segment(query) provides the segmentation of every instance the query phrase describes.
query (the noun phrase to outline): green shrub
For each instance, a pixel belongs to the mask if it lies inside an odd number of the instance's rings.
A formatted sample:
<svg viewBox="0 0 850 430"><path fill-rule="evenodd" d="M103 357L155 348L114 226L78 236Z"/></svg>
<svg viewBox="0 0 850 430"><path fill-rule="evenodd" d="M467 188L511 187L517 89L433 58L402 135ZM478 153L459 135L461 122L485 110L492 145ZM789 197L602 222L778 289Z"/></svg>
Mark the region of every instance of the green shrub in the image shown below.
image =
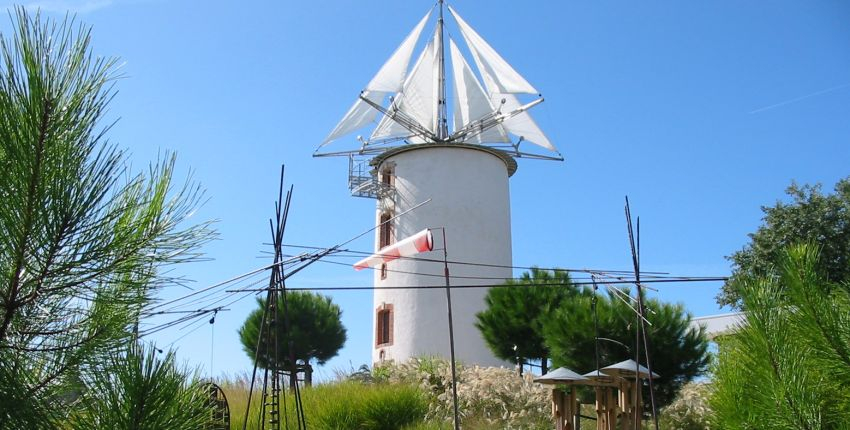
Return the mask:
<svg viewBox="0 0 850 430"><path fill-rule="evenodd" d="M362 406L363 418L363 428L373 430L395 430L424 419L428 409L428 403L420 390L410 386L387 386L374 392L372 396L366 400Z"/></svg>
<svg viewBox="0 0 850 430"><path fill-rule="evenodd" d="M452 423L449 421L425 421L408 426L403 428L406 430L451 430L454 428Z"/></svg>
<svg viewBox="0 0 850 430"><path fill-rule="evenodd" d="M428 410L427 398L418 387L401 384L379 384L375 385L350 382L325 384L301 390L304 411L309 428L320 430L341 430L346 429L369 430L380 430L397 429L423 422ZM227 381L221 383L230 403L232 417L231 429L241 429L244 422L249 381L243 380ZM255 388L248 424L249 429L259 428L260 400L261 392ZM290 394L286 393L286 419L291 423L296 423L294 399Z"/></svg>

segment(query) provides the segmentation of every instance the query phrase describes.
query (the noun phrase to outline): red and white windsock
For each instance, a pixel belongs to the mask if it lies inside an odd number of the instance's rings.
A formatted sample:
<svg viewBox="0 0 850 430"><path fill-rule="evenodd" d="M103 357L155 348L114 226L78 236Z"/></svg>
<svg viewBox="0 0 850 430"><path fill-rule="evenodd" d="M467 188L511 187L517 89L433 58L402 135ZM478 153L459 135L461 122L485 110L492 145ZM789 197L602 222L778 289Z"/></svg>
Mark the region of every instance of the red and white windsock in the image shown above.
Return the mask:
<svg viewBox="0 0 850 430"><path fill-rule="evenodd" d="M370 267L375 267L398 258L411 256L419 253L433 250L433 238L430 229L425 229L403 240L382 249L376 253L354 264L354 269L358 271Z"/></svg>

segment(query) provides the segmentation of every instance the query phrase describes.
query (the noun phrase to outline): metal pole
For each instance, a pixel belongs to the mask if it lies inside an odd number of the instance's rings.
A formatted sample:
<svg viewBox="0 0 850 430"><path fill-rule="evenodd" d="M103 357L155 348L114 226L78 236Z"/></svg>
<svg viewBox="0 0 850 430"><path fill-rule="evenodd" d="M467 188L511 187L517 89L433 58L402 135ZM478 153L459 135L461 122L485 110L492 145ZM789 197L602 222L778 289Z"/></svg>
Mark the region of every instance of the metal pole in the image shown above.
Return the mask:
<svg viewBox="0 0 850 430"><path fill-rule="evenodd" d="M632 225L630 209L628 197L626 197L626 207L625 207L631 251L635 274L635 282L637 290L638 308L638 330L642 335L646 359L647 369L649 373L648 377L649 391L652 410L652 415L655 429L659 430L659 424L657 416L657 408L654 393L654 386L652 374L653 370L650 351L650 340L646 332L645 308L640 279L639 232L639 217L638 220L638 244L636 249Z"/></svg>
<svg viewBox="0 0 850 430"><path fill-rule="evenodd" d="M600 369L599 334L597 303L597 293L598 287L596 283L596 275L592 273L591 277L593 284L593 295L591 299L591 306L594 318L594 331L595 337L594 348L596 377L599 376Z"/></svg>
<svg viewBox="0 0 850 430"><path fill-rule="evenodd" d="M452 378L452 387L454 430L460 430L457 393L457 387L456 368L454 342L452 308L450 282L447 255L446 236L445 227L442 228L444 258L444 265L445 287L447 303L447 310L449 334L450 352L450 359Z"/></svg>
<svg viewBox="0 0 850 430"><path fill-rule="evenodd" d="M439 48L438 87L439 94L437 120L437 137L442 141L448 136L447 123L446 89L445 76L445 54L443 9L444 1L439 0L440 12L438 21L440 44Z"/></svg>

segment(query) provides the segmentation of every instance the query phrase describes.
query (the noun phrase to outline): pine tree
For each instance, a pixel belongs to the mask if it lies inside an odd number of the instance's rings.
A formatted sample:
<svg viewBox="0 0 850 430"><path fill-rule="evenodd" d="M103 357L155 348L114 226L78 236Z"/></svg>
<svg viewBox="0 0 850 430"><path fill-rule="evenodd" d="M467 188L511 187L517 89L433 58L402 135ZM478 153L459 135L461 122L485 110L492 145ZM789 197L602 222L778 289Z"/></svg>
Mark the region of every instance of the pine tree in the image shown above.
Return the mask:
<svg viewBox="0 0 850 430"><path fill-rule="evenodd" d="M558 270L554 271L532 268L530 272L526 272L517 280L509 280L501 287L490 289L485 297L486 309L478 314L476 324L488 346L496 357L512 362L518 359L523 363L529 360L539 360L544 374L548 368L549 352L542 335L543 322L548 319L552 311L558 308L562 301L578 294L571 282L568 272Z"/></svg>
<svg viewBox="0 0 850 430"><path fill-rule="evenodd" d="M329 297L302 291L286 292L286 307L282 296L279 297L277 307L277 340L278 368L292 370L300 366L304 368L308 384L311 380L312 367L310 363L314 361L321 365L338 354L347 339L346 330L341 321L342 312L338 305L334 304ZM266 304L265 299L257 299L258 307L247 318L239 330L239 336L246 354L262 368L270 368L273 363L273 350L264 339L260 339L263 314ZM284 321L288 318L290 330L286 332ZM259 339L259 355L256 354ZM289 358L295 356L295 363ZM287 318L285 310L289 313Z"/></svg>
<svg viewBox="0 0 850 430"><path fill-rule="evenodd" d="M207 223L188 227L184 222L202 195L191 182L175 188L172 180L174 157L154 164L146 174L134 174L127 168L124 154L105 141L109 125L102 124L117 75L116 60L93 57L90 47L90 30L67 19L57 23L19 8L13 18L14 32L0 36L0 242L0 406L0 428L42 428L62 419L67 410L60 402L76 391L81 376L117 348L127 345L132 336L132 328L157 289L177 282L158 269L166 265L190 261L198 255L196 249L210 237Z"/></svg>
<svg viewBox="0 0 850 430"><path fill-rule="evenodd" d="M579 372L588 372L596 369L596 352L598 347L600 368L622 361L635 358L636 326L636 315L632 307L624 302L622 297L611 294L596 296L595 311L592 294L564 302L545 324L543 332L546 344L551 349L553 365L569 367ZM691 328L690 317L681 304L664 303L654 299L645 299L648 335L650 339L653 371L661 376L654 381L656 403L659 408L672 402L681 387L706 371L709 359L707 352L708 342L703 329ZM644 394L648 405L648 390ZM640 362L645 365L642 352Z"/></svg>
<svg viewBox="0 0 850 430"><path fill-rule="evenodd" d="M850 296L845 283L844 288L837 288L828 281L819 262L819 248L813 245L796 245L787 249L773 273L760 276L741 276L735 279L736 289L740 292L747 320L736 332L721 338L717 362L714 368L714 389L710 402L718 428L731 429L768 428L773 429L846 429L850 420L850 394L846 391L850 383Z"/></svg>

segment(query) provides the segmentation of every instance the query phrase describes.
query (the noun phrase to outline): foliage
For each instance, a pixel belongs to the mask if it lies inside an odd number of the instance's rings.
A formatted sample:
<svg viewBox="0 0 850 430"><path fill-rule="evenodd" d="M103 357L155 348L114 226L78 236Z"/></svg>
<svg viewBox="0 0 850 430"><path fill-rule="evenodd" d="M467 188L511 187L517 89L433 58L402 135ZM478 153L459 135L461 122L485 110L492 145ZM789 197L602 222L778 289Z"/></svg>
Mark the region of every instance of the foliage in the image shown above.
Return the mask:
<svg viewBox="0 0 850 430"><path fill-rule="evenodd" d="M705 382L690 382L682 387L674 401L660 411L660 424L662 428L672 430L711 430L711 425L710 421L711 413L708 403L710 392L710 385Z"/></svg>
<svg viewBox="0 0 850 430"><path fill-rule="evenodd" d="M401 364L387 363L372 369L368 378L362 369L355 370L353 379L302 389L302 397L309 427L334 429L351 428L398 428L423 430L452 429L451 376L449 363L441 358L420 357ZM522 378L510 369L459 366L458 371L458 394L463 428L472 430L496 428L503 429L551 429L550 389L531 381L531 375ZM248 379L220 383L230 401L231 411L236 411L230 428L241 429L247 401ZM256 388L248 428L258 428L256 420L259 413L258 390ZM290 422L294 422L292 396L286 396Z"/></svg>
<svg viewBox="0 0 850 430"><path fill-rule="evenodd" d="M741 306L740 293L736 288L738 284L735 279L742 276L768 276L781 259L787 246L805 242L817 243L821 248L820 266L829 280L837 285L850 280L850 176L837 182L834 188L835 194L822 194L820 184L799 186L793 182L786 192L792 199L791 203L778 202L772 207L761 207L764 213L763 224L756 232L749 235L751 241L741 250L728 257L733 263L733 276L724 286L718 298L718 303L722 305L730 304L736 306Z"/></svg>
<svg viewBox="0 0 850 430"><path fill-rule="evenodd" d="M335 369L334 371L337 381L346 381L344 380L363 383L371 383L374 381L371 370L368 365L362 364L356 369L352 368L347 371L339 369Z"/></svg>
<svg viewBox="0 0 850 430"><path fill-rule="evenodd" d="M86 370L128 341L135 322L157 288L180 281L164 275L163 266L195 259L197 247L210 237L207 224L185 226L202 193L190 182L175 190L172 183L174 157L153 165L146 174L133 175L126 166L124 154L105 142L106 127L101 124L117 78L115 60L92 57L89 30L68 20L57 23L19 7L13 18L13 33L0 36L0 262L0 404L16 406L0 408L0 428L40 428L60 419L67 409L56 406L56 398L65 399Z"/></svg>
<svg viewBox="0 0 850 430"><path fill-rule="evenodd" d="M333 430L340 429L360 429L367 430L400 429L424 421L428 406L426 396L416 387L405 384L364 384L353 382L339 382L304 388L301 392L308 428ZM244 415L247 405L247 380L220 383L228 398L233 416L231 423L231 429L241 429L244 422ZM258 421L260 411L259 390L256 390L252 402L248 428L259 428ZM293 396L285 396L287 419L291 425L295 423L295 408Z"/></svg>
<svg viewBox="0 0 850 430"><path fill-rule="evenodd" d="M846 391L850 383L850 295L846 288L836 288L820 270L818 248L811 244L790 247L777 266L777 273L773 276L739 276L734 280L736 291L740 292L747 321L734 333L724 338L720 344L719 356L714 371L714 390L710 401L718 428L731 429L769 428L774 429L820 429L847 428L850 421L850 394Z"/></svg>
<svg viewBox="0 0 850 430"><path fill-rule="evenodd" d="M103 429L152 429L195 430L210 425L213 414L208 395L198 379L176 365L174 352L168 351L162 359L157 357L157 350L152 347L145 348L135 343L122 352L112 354L106 364L87 374L83 381L83 393L75 411L70 420L70 427L76 430Z"/></svg>
<svg viewBox="0 0 850 430"><path fill-rule="evenodd" d="M550 405L550 390L532 381L531 375L520 377L510 369L478 366L469 367L459 366L457 371L458 379L458 402L463 428L538 429L546 429L551 427ZM452 420L453 412L450 365L446 360L427 357L411 358L407 363L398 364L388 363L373 369L373 379L379 383L398 384L416 384L430 396L429 419L433 421L444 422Z"/></svg>
<svg viewBox="0 0 850 430"><path fill-rule="evenodd" d="M553 365L564 366L582 373L596 369L596 344L598 343L600 368L628 359L634 359L636 334L636 314L618 293L611 292L606 296L592 294L574 298L563 303L543 328L546 343L552 352ZM647 310L647 326L653 369L660 377L654 380L656 405L660 408L670 403L683 385L705 371L709 358L707 352L708 342L703 329L695 329L690 326L691 317L681 304L663 303L655 299L644 299ZM596 342L593 305L595 299L600 341ZM643 352L640 361L645 363Z"/></svg>
<svg viewBox="0 0 850 430"><path fill-rule="evenodd" d="M532 268L530 272L526 272L517 280L507 280L504 287L489 289L485 301L487 306L485 310L477 314L476 326L481 332L484 339L491 350L497 357L514 363L518 357L524 361L528 359L540 360L545 370L549 353L543 339L542 330L543 323L564 299L576 295L576 290L572 285L568 272L558 270L554 271Z"/></svg>
<svg viewBox="0 0 850 430"><path fill-rule="evenodd" d="M346 340L346 330L340 320L342 312L338 305L334 304L329 297L308 292L296 291L286 293L286 307L281 295L277 305L278 348L279 366L286 369L290 369L290 342L294 347L294 357L306 364L315 359L320 365L337 355ZM258 298L258 308L250 314L239 330L239 334L244 350L252 360L257 360L259 366L267 368L272 364L270 357L274 355L274 351L269 351L269 346L264 338L260 343L259 358L256 357L258 339L260 335L266 300ZM285 309L289 312L290 333L286 332L284 327Z"/></svg>

